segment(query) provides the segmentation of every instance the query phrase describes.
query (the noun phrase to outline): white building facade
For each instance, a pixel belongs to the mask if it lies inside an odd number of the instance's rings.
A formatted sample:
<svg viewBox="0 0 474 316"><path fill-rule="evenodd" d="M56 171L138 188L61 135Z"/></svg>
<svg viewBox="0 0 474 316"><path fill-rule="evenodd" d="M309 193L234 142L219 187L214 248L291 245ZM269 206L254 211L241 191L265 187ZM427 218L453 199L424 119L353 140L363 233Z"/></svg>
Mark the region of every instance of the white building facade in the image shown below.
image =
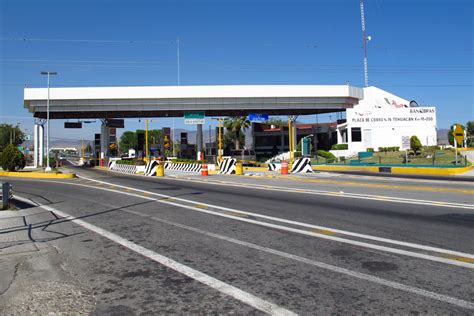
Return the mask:
<svg viewBox="0 0 474 316"><path fill-rule="evenodd" d="M381 147L400 147L400 149L407 149L407 140L412 136L416 135L424 146L428 146L437 145L436 118L436 107L419 107L414 103L401 98L378 88L374 87L368 87L364 89L364 96L354 108L346 110L346 122L337 126L337 134L338 144L348 144L348 149L346 155L372 148L376 151Z"/></svg>

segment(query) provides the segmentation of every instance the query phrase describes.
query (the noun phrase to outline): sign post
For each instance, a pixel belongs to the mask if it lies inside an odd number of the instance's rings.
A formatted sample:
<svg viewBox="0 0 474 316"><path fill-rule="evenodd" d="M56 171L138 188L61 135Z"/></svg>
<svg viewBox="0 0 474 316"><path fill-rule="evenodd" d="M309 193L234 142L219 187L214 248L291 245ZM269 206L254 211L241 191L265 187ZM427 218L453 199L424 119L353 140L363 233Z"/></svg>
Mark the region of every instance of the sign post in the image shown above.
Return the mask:
<svg viewBox="0 0 474 316"><path fill-rule="evenodd" d="M405 150L405 164L408 164L408 150L410 147L410 136L402 136L402 145L401 149L404 150Z"/></svg>
<svg viewBox="0 0 474 316"><path fill-rule="evenodd" d="M462 146L464 139L464 130L461 125L457 125L457 124L453 126L453 133L455 145L455 163L457 166L458 162L458 155L457 150L458 146L456 145L460 144L462 148Z"/></svg>

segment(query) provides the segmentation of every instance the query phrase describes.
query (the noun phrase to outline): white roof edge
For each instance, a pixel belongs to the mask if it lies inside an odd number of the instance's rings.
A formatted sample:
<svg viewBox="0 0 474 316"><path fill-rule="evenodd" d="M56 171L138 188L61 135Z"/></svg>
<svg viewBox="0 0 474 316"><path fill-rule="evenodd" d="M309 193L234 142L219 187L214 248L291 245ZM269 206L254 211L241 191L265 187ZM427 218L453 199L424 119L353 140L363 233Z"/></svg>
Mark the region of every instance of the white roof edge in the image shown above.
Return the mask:
<svg viewBox="0 0 474 316"><path fill-rule="evenodd" d="M54 100L91 99L146 99L169 98L231 98L254 97L350 97L358 99L363 99L363 88L346 85L220 85L218 86L138 86L96 87L74 87L50 88L50 99ZM45 100L47 96L47 88L24 88L24 97L25 103L30 100Z"/></svg>

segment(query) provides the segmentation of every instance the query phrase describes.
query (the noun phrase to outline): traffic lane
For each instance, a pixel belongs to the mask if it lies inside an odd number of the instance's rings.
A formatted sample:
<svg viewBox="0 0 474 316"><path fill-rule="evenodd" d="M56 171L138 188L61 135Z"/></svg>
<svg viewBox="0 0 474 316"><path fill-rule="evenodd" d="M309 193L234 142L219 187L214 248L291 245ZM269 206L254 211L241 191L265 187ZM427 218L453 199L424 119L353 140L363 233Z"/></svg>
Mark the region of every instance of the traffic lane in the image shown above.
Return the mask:
<svg viewBox="0 0 474 316"><path fill-rule="evenodd" d="M245 177L245 183L257 185L261 185L262 181L266 185L283 188L287 187L314 190L360 194L368 194L376 196L383 196L447 202L456 203L473 204L474 184L470 184L465 186L452 185L451 183L429 184L418 181L417 183L405 182L385 182L381 183L377 181L361 181L354 179L346 179L320 178L312 176L282 177L271 178L254 176ZM217 175L212 177L212 180L219 180L229 182L236 182L238 177ZM195 176L194 181L199 181Z"/></svg>
<svg viewBox="0 0 474 316"><path fill-rule="evenodd" d="M225 182L230 184L235 183L239 185L243 184L260 186L265 185L283 189L288 188L315 190L319 190L323 192L339 192L359 194L367 194L375 196L382 196L454 203L459 203L467 205L474 205L474 184L464 185L460 185L452 182L446 183L439 181L439 184L427 183L420 181L415 182L411 181L397 181L380 183L378 180L370 181L360 181L352 179L319 179L312 176L308 177L293 177L289 178L283 177L273 178L249 176L243 177L224 175L214 175L207 177L185 175L181 175L180 178L203 184L224 181L219 185L225 185ZM91 177L100 180L112 181L118 183L124 179L131 179L150 181L147 177L132 175L127 175L122 173L96 169L81 169L76 172L80 176ZM162 180L171 177L159 178Z"/></svg>
<svg viewBox="0 0 474 316"><path fill-rule="evenodd" d="M232 207L237 204L241 210L289 219L327 227L400 240L468 252L474 252L474 246L471 242L473 234L474 216L471 210L458 209L435 206L418 205L348 198L335 196L325 196L257 190L249 188L208 185L200 183L162 179L150 179L143 177L110 177L112 183L117 183L134 188L139 188L175 197L185 197L203 203L210 203L225 207Z"/></svg>
<svg viewBox="0 0 474 316"><path fill-rule="evenodd" d="M186 237L186 233L171 230L166 226L159 228L147 222L146 225L139 220L136 224L133 217L119 221L129 223L125 226L115 225L111 226L113 230L117 229L130 240L138 241L142 244L149 248L157 247L156 244L160 245L158 250L165 250L172 253L173 257L179 257L183 260L189 260L189 249L195 249L196 251L192 256L192 261L199 265L199 269L204 270L213 267L212 274L224 275L224 278L233 281L237 276L229 276L227 270L221 271L215 269L216 261L208 259L216 256L222 259L222 254L229 253L229 247L224 247L216 246L215 240L203 245L202 239L194 245L191 244L198 240L192 233ZM399 260L396 256L387 258L385 254L380 254L370 252L352 262L358 267L356 268L361 269L371 270L371 272L383 271L398 270L398 266L404 266L405 260ZM463 287L462 281L469 277L454 269L446 269L446 276L433 281L429 278L423 281L431 287L441 284L453 284L453 280L457 280L461 283L454 283L457 289L461 290L458 294L469 293L469 288ZM430 263L418 262L414 261L413 266L409 266L401 269L400 274L390 277L397 279L402 278L403 280L407 279L405 273L413 269L424 270L417 267L429 268L427 272L420 271L416 271L416 282L420 283L420 275L433 276L433 271L437 271L437 275L442 274L443 268L435 265L430 267ZM261 233L261 235L253 236L252 233L256 229L248 227L242 227L243 231L237 233L236 237L248 236L250 241L259 240L260 244L262 240L262 236L269 236L266 242L277 240L284 240L295 238L291 235L283 234L279 236L275 236L273 230L266 231L265 228ZM314 245L308 244L308 240L300 237L302 240L294 240L287 250L292 250L295 245L303 245L298 248L298 253L303 249L317 249L318 251L312 254L305 253L306 256L320 258L325 256L320 250L325 248L317 241L310 241L313 243L318 242L318 244ZM179 214L179 209L169 210L169 215L173 215L177 216L173 220L185 219L189 220L188 224L196 224L198 221L194 214ZM331 245L327 251L331 251L331 254L336 256L351 257L351 253L355 253L355 249L344 249L344 246L335 250ZM239 253L237 254L231 254L224 261L234 263L235 258L245 258L246 254ZM167 211L167 208L159 207L155 210L152 209L155 204L151 204L146 207L147 212L160 212ZM230 270L245 270L245 267L252 266L252 261L241 263L237 268L234 267ZM306 287L300 283L305 280L298 279L296 283L292 282L285 285L295 288ZM221 223L217 222L210 225L210 227L226 227L223 232L228 231L229 227L225 222ZM204 229L209 228L209 222L212 218L203 217L200 225L204 225ZM277 270L286 271L281 277L285 278L291 271L286 270L284 265ZM324 280L325 288L328 288L327 282L330 283L333 277ZM240 225L240 224L232 224L232 232L236 232L236 227ZM154 236L153 239L147 238L143 238L143 234L146 236ZM243 285L253 281L245 279ZM357 288L365 294L368 290ZM171 236L179 236L179 240L169 237ZM260 277L268 278L268 274L264 274ZM156 234L163 232L163 236L156 236ZM347 284L340 284L341 287L347 287ZM298 267L298 271L305 271ZM272 246L279 247L278 243ZM237 278L242 279L241 274ZM259 287L255 291L260 292ZM308 271L302 275L312 272ZM137 208L141 208L138 203ZM366 257L370 257L369 262ZM310 310L311 306L306 307ZM213 250L209 253L209 249ZM373 293L369 296L373 297Z"/></svg>
<svg viewBox="0 0 474 316"><path fill-rule="evenodd" d="M58 248L65 261L64 268L90 287L97 301L95 314L112 314L155 313L159 311L165 313L198 313L204 311L223 313L235 312L249 314L259 314L259 311L231 297L206 286L201 283L125 248L116 243L89 231L67 220L58 220L52 215L47 218L26 218L27 223L34 225L30 236L37 242L49 241L53 245ZM87 221L106 227L112 224L120 234L121 230L132 229L127 223L128 219L120 215L120 208L135 205L142 205L144 200L128 196L124 198L120 195L115 195L110 199L113 203L113 207L103 205L104 196L95 195L96 191L70 190L66 187L62 190L68 192L57 194L60 189L55 184L47 188L34 189L35 182L21 189L22 195L38 202L44 203L43 195L54 208L67 211L70 215L82 218ZM135 233L133 239L147 238Z"/></svg>

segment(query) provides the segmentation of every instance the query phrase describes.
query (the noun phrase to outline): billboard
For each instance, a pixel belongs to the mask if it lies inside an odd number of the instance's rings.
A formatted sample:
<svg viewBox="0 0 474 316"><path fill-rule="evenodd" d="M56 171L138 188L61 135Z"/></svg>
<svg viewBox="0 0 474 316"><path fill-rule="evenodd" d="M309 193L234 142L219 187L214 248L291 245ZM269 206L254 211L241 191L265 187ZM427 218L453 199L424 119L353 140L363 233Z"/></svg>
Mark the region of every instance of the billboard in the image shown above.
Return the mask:
<svg viewBox="0 0 474 316"><path fill-rule="evenodd" d="M362 127L366 128L375 127L399 127L406 126L421 127L436 126L436 107L414 107L412 108L382 109L372 109L368 110L358 109L347 109L346 113L347 121L352 127Z"/></svg>

